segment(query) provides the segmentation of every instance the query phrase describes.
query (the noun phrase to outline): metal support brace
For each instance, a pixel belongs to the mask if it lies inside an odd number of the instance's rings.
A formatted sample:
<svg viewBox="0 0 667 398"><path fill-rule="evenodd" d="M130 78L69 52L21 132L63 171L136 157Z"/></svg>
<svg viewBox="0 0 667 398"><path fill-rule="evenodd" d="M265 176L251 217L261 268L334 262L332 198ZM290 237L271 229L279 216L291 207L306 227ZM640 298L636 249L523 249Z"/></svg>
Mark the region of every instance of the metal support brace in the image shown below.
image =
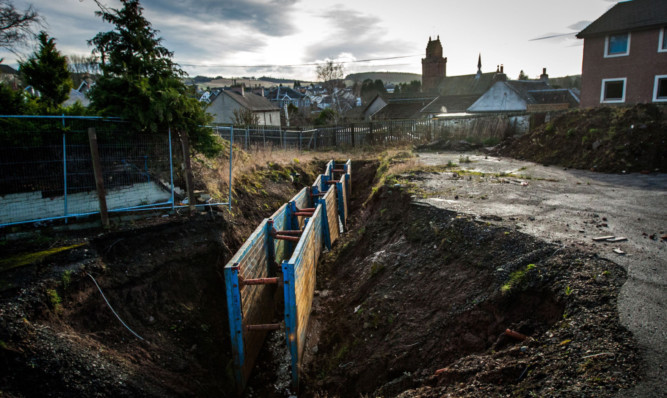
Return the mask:
<svg viewBox="0 0 667 398"><path fill-rule="evenodd" d="M280 330L284 328L284 323L277 323L273 324L268 324L246 325L244 330L249 331L267 331Z"/></svg>

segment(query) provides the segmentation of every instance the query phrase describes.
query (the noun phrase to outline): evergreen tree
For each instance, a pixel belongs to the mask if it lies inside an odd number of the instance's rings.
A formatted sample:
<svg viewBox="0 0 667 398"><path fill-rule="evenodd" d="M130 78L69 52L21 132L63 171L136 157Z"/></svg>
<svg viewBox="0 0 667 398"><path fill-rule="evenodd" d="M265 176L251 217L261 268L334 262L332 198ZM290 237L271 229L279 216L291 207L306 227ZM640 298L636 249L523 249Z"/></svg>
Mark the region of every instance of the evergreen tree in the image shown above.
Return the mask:
<svg viewBox="0 0 667 398"><path fill-rule="evenodd" d="M54 39L49 37L47 33L43 31L38 34L38 48L32 56L26 61L20 63L20 70L27 84L32 86L40 92L41 96L38 103L46 108L47 113L56 109L68 98L72 85L72 81L68 69L66 56L61 55L56 48Z"/></svg>
<svg viewBox="0 0 667 398"><path fill-rule="evenodd" d="M102 75L91 91L91 106L103 114L121 117L129 121L135 131L152 133L165 132L170 127L180 134L188 134L193 147L208 156L212 156L219 152L222 147L210 130L202 127L210 122L211 118L205 111L205 105L196 100L188 91L181 79L185 74L172 60L173 53L161 45L162 39L157 36L157 32L143 16L139 0L121 0L123 7L119 9L103 8L95 14L115 26L114 30L97 34L89 43L95 46L95 52L100 54Z"/></svg>

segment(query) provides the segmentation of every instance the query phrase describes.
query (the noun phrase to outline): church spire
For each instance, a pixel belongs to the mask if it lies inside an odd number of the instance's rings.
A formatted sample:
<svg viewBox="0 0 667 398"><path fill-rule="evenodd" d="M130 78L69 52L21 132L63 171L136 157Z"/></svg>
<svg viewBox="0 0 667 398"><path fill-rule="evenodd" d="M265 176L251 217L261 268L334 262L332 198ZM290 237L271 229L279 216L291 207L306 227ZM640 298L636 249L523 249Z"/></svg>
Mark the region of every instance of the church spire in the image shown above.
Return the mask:
<svg viewBox="0 0 667 398"><path fill-rule="evenodd" d="M481 53L479 53L478 62L477 66L478 68L475 79L479 79L481 77L482 73L481 69L482 65L481 60Z"/></svg>

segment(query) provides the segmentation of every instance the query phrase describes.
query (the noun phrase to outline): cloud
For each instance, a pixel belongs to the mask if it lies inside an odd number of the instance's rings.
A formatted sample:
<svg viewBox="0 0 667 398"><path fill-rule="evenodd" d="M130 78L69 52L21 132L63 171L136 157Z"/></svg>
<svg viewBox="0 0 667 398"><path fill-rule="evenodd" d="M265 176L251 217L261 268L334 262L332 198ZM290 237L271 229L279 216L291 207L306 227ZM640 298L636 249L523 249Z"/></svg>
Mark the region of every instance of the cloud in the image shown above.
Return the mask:
<svg viewBox="0 0 667 398"><path fill-rule="evenodd" d="M576 31L580 31L587 27L591 22L592 21L583 20L578 22L577 22L569 26L568 27L568 28Z"/></svg>
<svg viewBox="0 0 667 398"><path fill-rule="evenodd" d="M287 36L296 32L297 30L290 16L299 0L236 0L230 1L222 0L144 0L143 5L146 10L156 13L176 15L195 20L200 24L211 24L230 25L252 31L275 37Z"/></svg>
<svg viewBox="0 0 667 398"><path fill-rule="evenodd" d="M306 51L306 59L322 60L333 57L338 57L343 54L359 58L368 58L386 55L393 55L403 53L413 47L408 43L401 40L389 40L388 30L382 26L380 18L364 14L341 5L335 5L318 16L327 24L331 24L331 28L318 44L310 46Z"/></svg>

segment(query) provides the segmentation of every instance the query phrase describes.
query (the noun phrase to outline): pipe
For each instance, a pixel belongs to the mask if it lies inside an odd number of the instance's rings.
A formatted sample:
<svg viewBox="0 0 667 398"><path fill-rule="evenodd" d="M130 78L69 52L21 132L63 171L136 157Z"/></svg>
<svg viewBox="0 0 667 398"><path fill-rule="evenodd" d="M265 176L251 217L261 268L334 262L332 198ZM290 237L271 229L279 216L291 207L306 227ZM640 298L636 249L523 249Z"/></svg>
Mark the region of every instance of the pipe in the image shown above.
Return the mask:
<svg viewBox="0 0 667 398"><path fill-rule="evenodd" d="M525 340L529 337L525 335L518 332L514 331L510 329L506 329L504 333L508 336L521 341Z"/></svg>
<svg viewBox="0 0 667 398"><path fill-rule="evenodd" d="M315 213L313 212L296 212L292 214L296 216L310 217Z"/></svg>
<svg viewBox="0 0 667 398"><path fill-rule="evenodd" d="M257 285L278 284L279 282L279 278L275 277L271 278L264 278L248 279L244 279L240 277L239 278L239 283L241 286L248 285Z"/></svg>
<svg viewBox="0 0 667 398"><path fill-rule="evenodd" d="M276 239L289 241L296 242L297 242L301 239L298 237L294 236L276 235L275 238Z"/></svg>

